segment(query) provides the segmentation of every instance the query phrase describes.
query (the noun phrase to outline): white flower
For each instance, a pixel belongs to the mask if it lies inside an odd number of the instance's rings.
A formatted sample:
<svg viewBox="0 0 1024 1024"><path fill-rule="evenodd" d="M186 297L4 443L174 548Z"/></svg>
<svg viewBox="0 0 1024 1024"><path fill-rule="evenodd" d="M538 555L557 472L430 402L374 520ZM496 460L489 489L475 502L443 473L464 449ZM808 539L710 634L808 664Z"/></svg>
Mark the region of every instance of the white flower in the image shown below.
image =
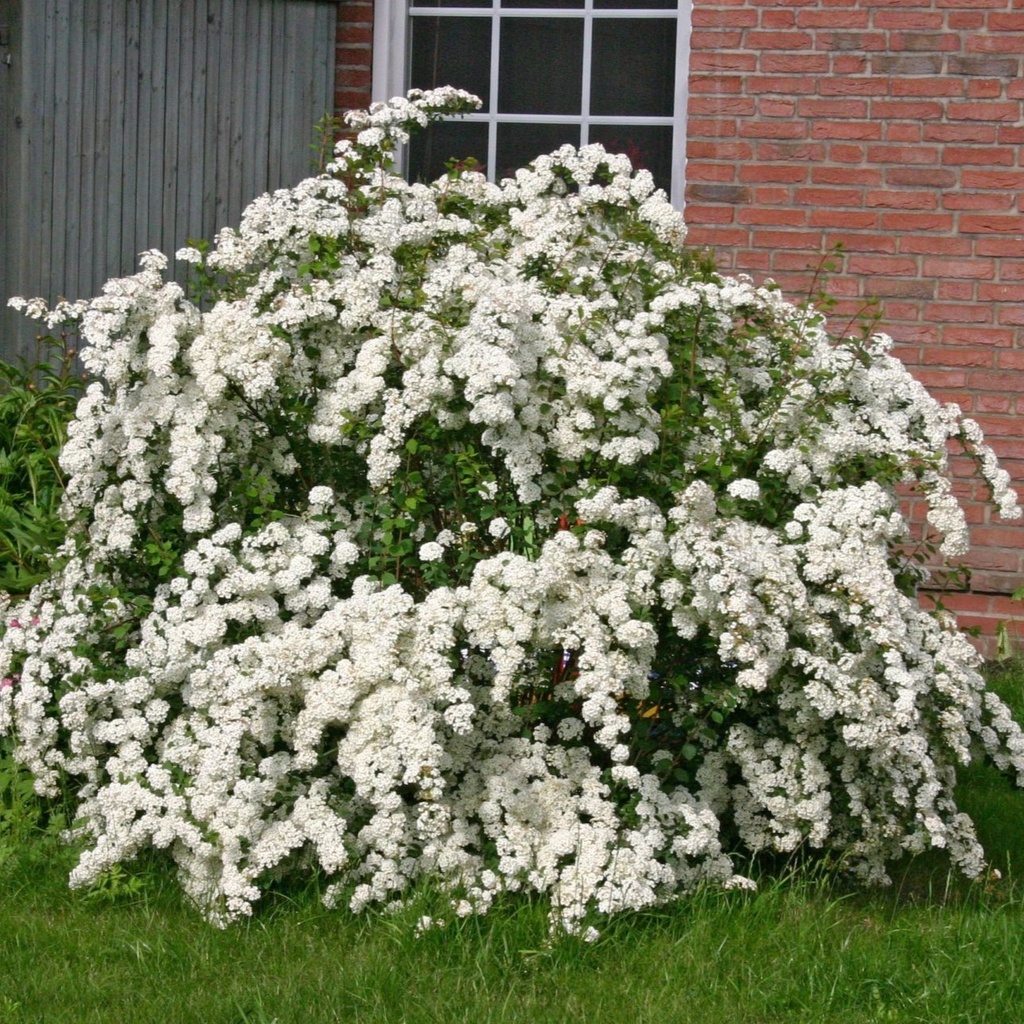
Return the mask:
<svg viewBox="0 0 1024 1024"><path fill-rule="evenodd" d="M433 562L442 560L444 556L444 549L441 544L431 541L420 546L418 555L421 561L428 562Z"/></svg>

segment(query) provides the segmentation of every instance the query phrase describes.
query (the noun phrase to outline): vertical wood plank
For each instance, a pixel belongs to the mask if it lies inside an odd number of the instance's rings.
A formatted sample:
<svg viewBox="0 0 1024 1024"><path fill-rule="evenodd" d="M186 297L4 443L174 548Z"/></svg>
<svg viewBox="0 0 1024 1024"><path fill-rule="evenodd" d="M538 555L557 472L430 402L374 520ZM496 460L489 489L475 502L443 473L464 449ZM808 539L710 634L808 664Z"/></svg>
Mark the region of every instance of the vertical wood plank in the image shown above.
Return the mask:
<svg viewBox="0 0 1024 1024"><path fill-rule="evenodd" d="M142 0L126 0L124 7L125 32L124 43L124 85L123 108L120 126L121 134L120 163L116 182L111 183L112 189L121 196L119 207L111 206L110 215L119 219L119 237L118 260L120 266L132 266L135 258L136 216L138 201L140 154L140 136L143 129L140 101L142 90L143 70L140 57L142 22Z"/></svg>

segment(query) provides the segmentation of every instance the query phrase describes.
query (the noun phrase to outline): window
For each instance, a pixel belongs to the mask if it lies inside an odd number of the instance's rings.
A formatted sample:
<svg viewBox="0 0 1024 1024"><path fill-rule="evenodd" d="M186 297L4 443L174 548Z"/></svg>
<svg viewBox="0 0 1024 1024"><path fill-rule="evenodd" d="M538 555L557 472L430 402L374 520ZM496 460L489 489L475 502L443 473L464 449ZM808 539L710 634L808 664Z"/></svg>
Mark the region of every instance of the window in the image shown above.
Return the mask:
<svg viewBox="0 0 1024 1024"><path fill-rule="evenodd" d="M408 146L407 171L412 179L429 180L442 174L447 159L474 157L493 180L566 142L581 146L594 141L631 157L635 166L647 168L679 207L682 203L690 0L378 0L374 44L374 98L385 99L413 87L455 86L476 93L483 101L481 112L436 125Z"/></svg>

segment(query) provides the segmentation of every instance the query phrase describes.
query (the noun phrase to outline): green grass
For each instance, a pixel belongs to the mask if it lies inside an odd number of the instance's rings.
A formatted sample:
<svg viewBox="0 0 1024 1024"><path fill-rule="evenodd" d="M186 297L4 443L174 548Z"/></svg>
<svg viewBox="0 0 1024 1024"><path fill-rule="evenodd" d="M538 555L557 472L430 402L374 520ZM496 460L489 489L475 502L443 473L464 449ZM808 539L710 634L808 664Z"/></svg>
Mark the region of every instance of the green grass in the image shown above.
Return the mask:
<svg viewBox="0 0 1024 1024"><path fill-rule="evenodd" d="M757 894L704 891L667 909L615 919L593 945L574 939L548 944L545 907L539 902L510 903L482 919L458 921L416 937L414 923L431 905L429 897L395 915L328 912L319 905L316 889L271 896L253 919L223 932L210 927L183 901L173 879L156 860L90 894L72 893L65 886L72 855L45 838L0 846L0 1022L148 1024L320 1024L486 1024L596 1022L603 1024L722 1024L938 1022L1010 1024L1024 1018L1024 795L992 769L977 766L964 774L960 794L1003 878L968 884L950 876L941 856L922 858L899 867L892 890L866 894L845 890L822 870L796 869L767 879ZM1024 669L993 675L994 685L1020 709Z"/></svg>

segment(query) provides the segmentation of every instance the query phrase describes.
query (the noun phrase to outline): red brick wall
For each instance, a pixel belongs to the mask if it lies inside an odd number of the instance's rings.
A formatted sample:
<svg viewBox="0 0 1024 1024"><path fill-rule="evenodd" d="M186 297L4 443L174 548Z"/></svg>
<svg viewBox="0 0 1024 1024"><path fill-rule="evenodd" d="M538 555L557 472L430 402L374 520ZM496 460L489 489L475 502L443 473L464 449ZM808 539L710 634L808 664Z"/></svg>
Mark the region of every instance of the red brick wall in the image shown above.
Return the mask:
<svg viewBox="0 0 1024 1024"><path fill-rule="evenodd" d="M693 0L686 214L692 243L714 248L723 268L775 279L793 297L805 296L820 255L839 242L846 250L827 288L840 301L834 318L841 323L871 297L881 301L882 327L897 340L897 352L939 398L956 401L981 424L1023 493L1024 487L1024 0ZM958 485L974 525L971 592L946 598L963 623L985 629L1022 611L1004 596L1024 582L1024 526L991 518L974 483Z"/></svg>
<svg viewBox="0 0 1024 1024"><path fill-rule="evenodd" d="M348 110L368 107L371 99L373 20L373 0L339 0L337 16L335 101L335 112L339 116Z"/></svg>

